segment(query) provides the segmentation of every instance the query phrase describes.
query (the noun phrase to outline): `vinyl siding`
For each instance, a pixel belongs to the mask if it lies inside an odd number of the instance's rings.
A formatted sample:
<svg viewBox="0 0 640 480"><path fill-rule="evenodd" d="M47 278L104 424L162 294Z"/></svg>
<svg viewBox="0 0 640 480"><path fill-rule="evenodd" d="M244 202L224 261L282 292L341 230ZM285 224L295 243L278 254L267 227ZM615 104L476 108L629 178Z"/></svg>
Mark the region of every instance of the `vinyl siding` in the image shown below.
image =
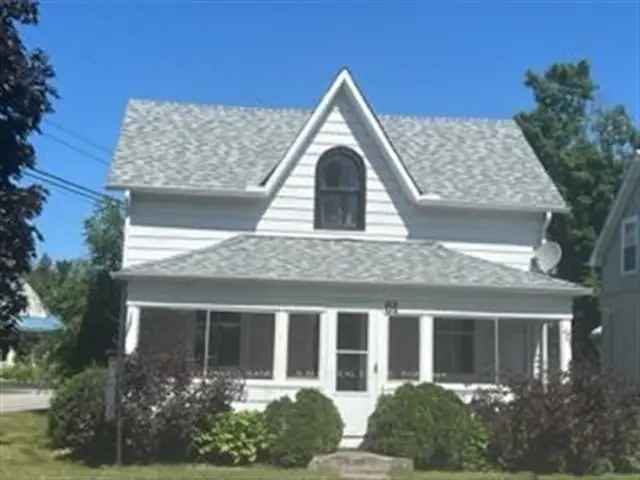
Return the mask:
<svg viewBox="0 0 640 480"><path fill-rule="evenodd" d="M603 355L606 366L614 369L621 374L640 382L640 273L622 274L621 267L621 229L622 221L632 215L640 215L640 185L632 194L616 227L604 260L602 273L603 285L601 299L603 314L603 337L602 341Z"/></svg>
<svg viewBox="0 0 640 480"><path fill-rule="evenodd" d="M543 214L530 213L451 210L431 207L420 207L410 203L398 180L375 141L344 98L338 96L335 104L312 137L272 198L267 201L255 199L190 198L132 193L125 243L125 264L129 265L164 258L208 246L235 235L246 232L270 234L336 236L390 240L407 240L424 239L441 241L447 246L472 255L523 269L529 269L533 248L539 243L542 233ZM316 164L322 153L336 146L346 146L357 152L363 159L366 169L366 201L365 230L361 232L318 231L314 229L315 183Z"/></svg>

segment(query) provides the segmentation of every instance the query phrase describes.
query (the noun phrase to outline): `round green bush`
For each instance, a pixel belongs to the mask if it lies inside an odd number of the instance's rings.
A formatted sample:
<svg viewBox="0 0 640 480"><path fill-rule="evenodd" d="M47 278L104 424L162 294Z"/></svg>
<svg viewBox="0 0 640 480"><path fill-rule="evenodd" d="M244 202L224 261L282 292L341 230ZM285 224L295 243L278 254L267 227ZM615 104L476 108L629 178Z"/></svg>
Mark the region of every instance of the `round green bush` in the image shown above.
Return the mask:
<svg viewBox="0 0 640 480"><path fill-rule="evenodd" d="M105 446L108 435L105 417L105 399L106 371L100 368L90 368L70 378L59 386L55 391L48 414L48 432L52 445L57 448L68 448L74 454L85 457L94 457L112 449Z"/></svg>
<svg viewBox="0 0 640 480"><path fill-rule="evenodd" d="M206 424L198 429L193 440L193 448L199 458L216 463L239 465L254 463L266 453L270 444L270 436L262 413L255 411L243 411L239 412L225 412L212 416Z"/></svg>
<svg viewBox="0 0 640 480"><path fill-rule="evenodd" d="M315 389L302 389L297 393L294 401L284 397L269 404L264 413L267 426L272 437L270 452L271 460L278 465L287 466L304 466L311 460L314 455L333 452L337 449L342 438L344 425L337 409L331 400Z"/></svg>
<svg viewBox="0 0 640 480"><path fill-rule="evenodd" d="M412 458L417 468L482 469L485 464L485 454L488 438L488 434L480 421L473 416L469 408L459 399L455 393L433 384L424 383L419 385L406 384L400 387L391 395L384 395L379 398L375 411L370 417L364 446L369 450L386 455Z"/></svg>

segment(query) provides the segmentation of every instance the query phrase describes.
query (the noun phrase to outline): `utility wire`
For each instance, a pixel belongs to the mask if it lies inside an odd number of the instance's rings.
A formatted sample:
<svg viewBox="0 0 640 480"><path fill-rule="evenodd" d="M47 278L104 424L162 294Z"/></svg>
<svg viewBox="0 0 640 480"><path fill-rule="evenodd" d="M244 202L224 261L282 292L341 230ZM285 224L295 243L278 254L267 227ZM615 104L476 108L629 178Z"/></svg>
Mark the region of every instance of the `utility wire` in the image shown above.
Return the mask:
<svg viewBox="0 0 640 480"><path fill-rule="evenodd" d="M27 172L25 172L24 175L33 179L49 184L49 185L60 189L66 192L75 194L86 200L90 201L91 203L96 205L99 203L100 199L96 197L74 189L63 184L50 179L45 177L41 177L37 175Z"/></svg>
<svg viewBox="0 0 640 480"><path fill-rule="evenodd" d="M82 191L90 195L96 196L101 199L105 199L117 203L122 203L119 199L84 186L59 176L34 167L29 168L37 174L45 176L51 179L64 184L68 186Z"/></svg>
<svg viewBox="0 0 640 480"><path fill-rule="evenodd" d="M60 131L65 133L70 136L96 149L104 152L112 156L112 150L93 141L87 137L79 133L56 122L49 120L44 120L44 124L45 123Z"/></svg>
<svg viewBox="0 0 640 480"><path fill-rule="evenodd" d="M43 132L43 135L60 144L78 153L87 157L104 165L109 165L109 161L105 159L83 149L76 146L57 136L50 133Z"/></svg>

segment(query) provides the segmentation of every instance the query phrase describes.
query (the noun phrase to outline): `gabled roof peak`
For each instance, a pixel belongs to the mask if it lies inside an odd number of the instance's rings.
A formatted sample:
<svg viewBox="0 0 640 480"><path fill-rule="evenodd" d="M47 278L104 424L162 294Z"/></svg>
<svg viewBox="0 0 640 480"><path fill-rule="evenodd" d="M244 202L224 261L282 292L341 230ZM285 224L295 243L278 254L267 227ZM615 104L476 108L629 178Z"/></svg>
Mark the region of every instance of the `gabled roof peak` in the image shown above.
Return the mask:
<svg viewBox="0 0 640 480"><path fill-rule="evenodd" d="M387 115L376 115L358 87L348 69L343 67L336 75L314 110L271 107L244 107L144 100L131 100L128 106L108 182L110 188L197 195L266 198L274 193L310 138L324 120L338 95L344 91L394 173L409 199L416 204L438 207L542 212L568 209L514 120L505 120Z"/></svg>

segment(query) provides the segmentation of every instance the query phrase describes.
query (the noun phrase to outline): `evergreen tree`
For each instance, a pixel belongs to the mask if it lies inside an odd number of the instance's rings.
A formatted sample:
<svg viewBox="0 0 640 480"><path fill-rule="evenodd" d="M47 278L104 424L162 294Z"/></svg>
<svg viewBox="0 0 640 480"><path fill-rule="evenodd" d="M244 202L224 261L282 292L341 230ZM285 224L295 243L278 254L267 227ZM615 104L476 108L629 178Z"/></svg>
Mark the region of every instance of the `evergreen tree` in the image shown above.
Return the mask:
<svg viewBox="0 0 640 480"><path fill-rule="evenodd" d="M77 370L94 363L104 363L110 350L115 349L119 315L121 290L119 284L111 278L111 273L120 269L122 254L124 217L118 203L106 199L97 207L92 216L85 223L85 240L89 250L91 267L88 278L88 289L86 299L86 307L78 333L76 349L72 369Z"/></svg>

